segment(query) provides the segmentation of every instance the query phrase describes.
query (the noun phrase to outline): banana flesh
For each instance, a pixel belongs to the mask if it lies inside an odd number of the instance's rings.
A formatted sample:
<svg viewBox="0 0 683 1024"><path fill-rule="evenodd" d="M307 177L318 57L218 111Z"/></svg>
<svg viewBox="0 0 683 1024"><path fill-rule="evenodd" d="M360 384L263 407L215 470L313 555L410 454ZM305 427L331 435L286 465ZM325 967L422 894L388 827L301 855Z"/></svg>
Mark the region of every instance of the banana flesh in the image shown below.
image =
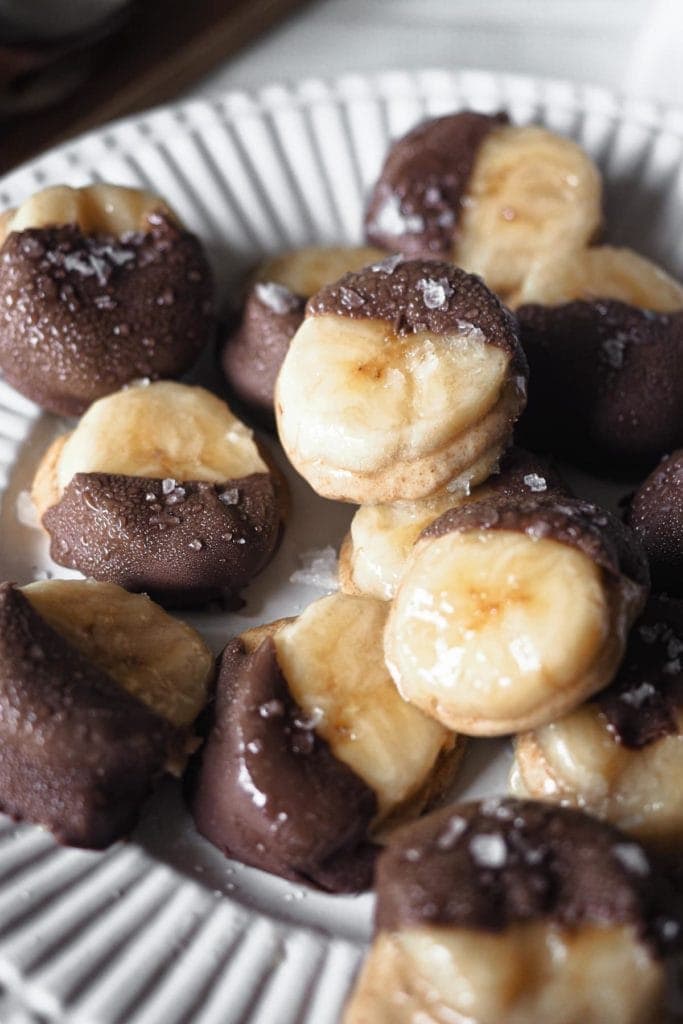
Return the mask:
<svg viewBox="0 0 683 1024"><path fill-rule="evenodd" d="M514 299L513 306L534 303L549 306L561 305L575 300L592 301L602 299L616 300L641 308L661 312L670 312L683 308L683 286L657 265L627 248L599 246L554 255L533 265L522 287Z"/></svg>
<svg viewBox="0 0 683 1024"><path fill-rule="evenodd" d="M307 247L299 249L286 251L267 260L258 267L251 282L273 282L284 286L297 295L308 297L314 294L326 285L332 283L349 271L357 271L368 265L381 261L387 255L383 250L373 247Z"/></svg>
<svg viewBox="0 0 683 1024"><path fill-rule="evenodd" d="M461 216L453 254L453 261L471 272L481 275L489 287L505 299L520 288L532 264L559 251L578 249L589 243L599 231L602 220L602 186L599 172L586 153L576 143L536 126L503 126L489 133L481 144L473 169Z"/></svg>
<svg viewBox="0 0 683 1024"><path fill-rule="evenodd" d="M485 344L478 329L469 327L448 337L420 333L401 338L383 321L350 319L328 315L307 318L295 335L277 381L276 408L280 438L291 462L320 495L344 500L373 503L416 498L434 493L486 455L488 472L508 440L511 424L524 402L523 390L509 375L509 356L500 348Z"/></svg>
<svg viewBox="0 0 683 1024"><path fill-rule="evenodd" d="M104 473L165 479L222 482L255 473L269 472L259 453L251 430L233 415L226 404L203 388L164 381L144 386L133 386L101 399L91 406L67 439L59 439L47 452L35 480L32 498L40 515L59 499L75 473Z"/></svg>
<svg viewBox="0 0 683 1024"><path fill-rule="evenodd" d="M151 193L138 189L100 183L79 188L62 185L49 187L31 196L16 209L7 211L0 219L0 246L9 233L33 229L75 224L86 234L101 233L121 235L127 232L145 230L150 214L160 211L177 223L177 218L164 201Z"/></svg>
<svg viewBox="0 0 683 1024"><path fill-rule="evenodd" d="M391 610L385 634L386 661L402 696L451 728L472 735L501 735L552 720L607 684L622 655L627 629L637 609L610 592L598 567L581 551L549 538L533 539L512 530L452 533L419 541L410 557Z"/></svg>
<svg viewBox="0 0 683 1024"><path fill-rule="evenodd" d="M679 851L683 835L683 796L679 782L683 757L683 737L679 734L666 736L640 749L632 749L619 744L610 733L597 705L587 704L557 721L517 739L511 786L513 792L582 808L608 821L664 854Z"/></svg>
<svg viewBox="0 0 683 1024"><path fill-rule="evenodd" d="M213 655L195 630L170 616L145 596L129 593L115 584L85 580L53 580L29 584L21 590L41 617L57 632L127 691L177 728L188 729L205 705L214 667Z"/></svg>
<svg viewBox="0 0 683 1024"><path fill-rule="evenodd" d="M502 934L434 926L379 933L345 1014L344 1024L463 1024L528 1024L542 1020L544 1024L651 1024L653 1019L664 1020L665 968L648 953L632 927L582 927L569 931L545 922L509 925ZM653 1008L662 1012L653 1018Z"/></svg>
<svg viewBox="0 0 683 1024"><path fill-rule="evenodd" d="M398 502L392 505L367 505L360 507L353 517L350 528L350 544L340 552L340 560L347 563L346 584L340 570L341 589L351 588L349 592L364 593L382 600L393 600L404 566L413 547L423 529L446 511L463 503L468 498L461 492L443 491L436 495L415 502Z"/></svg>
<svg viewBox="0 0 683 1024"><path fill-rule="evenodd" d="M334 756L351 767L375 792L378 802L378 824L425 792L443 756L455 750L457 738L399 697L385 666L382 653L382 635L388 611L386 603L369 598L335 594L312 603L298 618L280 627L274 635L278 661L292 695L306 717L314 722L316 732L328 743Z"/></svg>

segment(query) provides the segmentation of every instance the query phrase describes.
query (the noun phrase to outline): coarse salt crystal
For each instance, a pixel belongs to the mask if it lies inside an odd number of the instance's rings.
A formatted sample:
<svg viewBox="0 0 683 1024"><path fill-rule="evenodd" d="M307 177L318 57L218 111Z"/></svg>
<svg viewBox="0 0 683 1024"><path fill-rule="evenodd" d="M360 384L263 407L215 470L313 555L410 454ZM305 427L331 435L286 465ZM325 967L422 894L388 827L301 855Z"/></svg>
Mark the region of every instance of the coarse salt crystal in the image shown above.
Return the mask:
<svg viewBox="0 0 683 1024"><path fill-rule="evenodd" d="M650 873L650 867L647 859L643 851L638 845L631 843L618 843L613 848L613 854L623 867L634 874L644 876Z"/></svg>
<svg viewBox="0 0 683 1024"><path fill-rule="evenodd" d="M470 851L476 863L480 866L493 869L502 867L507 859L507 848L503 837L496 833L475 835L470 841L469 845Z"/></svg>
<svg viewBox="0 0 683 1024"><path fill-rule="evenodd" d="M435 279L429 278L424 278L417 282L417 287L421 292L425 306L429 309L436 309L443 308L453 293L453 290L446 278Z"/></svg>
<svg viewBox="0 0 683 1024"><path fill-rule="evenodd" d="M278 315L284 315L295 310L299 304L297 296L285 286L274 282L260 282L255 285L255 293L259 301Z"/></svg>
<svg viewBox="0 0 683 1024"><path fill-rule="evenodd" d="M541 492L547 490L547 480L542 476L535 473L531 473L524 476L523 480L525 485L533 492Z"/></svg>
<svg viewBox="0 0 683 1024"><path fill-rule="evenodd" d="M294 571L290 577L290 582L310 586L328 592L339 590L337 555L335 549L329 545L321 549L314 549L304 552L299 556L300 568Z"/></svg>
<svg viewBox="0 0 683 1024"><path fill-rule="evenodd" d="M229 488L222 492L218 496L220 501L227 505L236 505L239 501L239 492L238 488Z"/></svg>

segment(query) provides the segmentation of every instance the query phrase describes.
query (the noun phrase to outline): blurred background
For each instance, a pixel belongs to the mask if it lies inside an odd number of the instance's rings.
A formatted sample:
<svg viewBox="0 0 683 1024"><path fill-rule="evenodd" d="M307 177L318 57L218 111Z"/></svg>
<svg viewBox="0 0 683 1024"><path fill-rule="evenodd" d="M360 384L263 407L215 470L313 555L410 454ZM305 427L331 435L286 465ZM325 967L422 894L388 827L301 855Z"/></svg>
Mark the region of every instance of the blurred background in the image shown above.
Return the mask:
<svg viewBox="0 0 683 1024"><path fill-rule="evenodd" d="M215 94L230 88L255 88L272 81L356 71L434 66L478 68L552 76L602 85L647 99L677 103L683 91L683 74L680 50L683 8L680 0L406 0L79 0L0 0L0 174L62 139L119 116L180 97Z"/></svg>

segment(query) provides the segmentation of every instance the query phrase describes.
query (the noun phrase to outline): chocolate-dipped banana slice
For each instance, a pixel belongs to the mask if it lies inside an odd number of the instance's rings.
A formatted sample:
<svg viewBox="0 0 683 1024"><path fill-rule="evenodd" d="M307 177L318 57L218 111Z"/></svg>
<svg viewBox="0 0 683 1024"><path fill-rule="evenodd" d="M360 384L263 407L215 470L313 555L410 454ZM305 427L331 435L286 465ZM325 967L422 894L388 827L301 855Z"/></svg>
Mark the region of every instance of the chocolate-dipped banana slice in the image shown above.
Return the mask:
<svg viewBox="0 0 683 1024"><path fill-rule="evenodd" d="M365 593L384 600L393 600L406 561L422 530L447 510L490 495L519 496L527 497L533 494L547 494L552 491L566 492L566 487L549 460L513 447L502 457L499 472L469 492L442 491L430 498L409 502L397 502L391 505L365 505L358 510L352 520L350 530L342 544L339 560L339 577L342 590L346 593Z"/></svg>
<svg viewBox="0 0 683 1024"><path fill-rule="evenodd" d="M531 267L520 291L515 295L513 305L533 304L547 306L558 306L578 300L589 302L611 299L645 309L661 312L673 312L683 308L683 286L657 265L630 249L610 246L596 246L548 254Z"/></svg>
<svg viewBox="0 0 683 1024"><path fill-rule="evenodd" d="M666 856L680 861L683 850L683 793L680 783L683 765L683 602L653 597L630 637L625 657L615 681L593 701L550 724L517 738L511 784L514 793L584 808L608 820Z"/></svg>
<svg viewBox="0 0 683 1024"><path fill-rule="evenodd" d="M212 277L199 240L184 229L160 198L139 190L99 184L77 189L61 186L49 188L31 197L14 211L8 211L0 225L0 370L14 387L46 409L64 415L79 415L95 400L134 379L180 376L193 364L209 337L213 322Z"/></svg>
<svg viewBox="0 0 683 1024"><path fill-rule="evenodd" d="M166 604L199 604L226 591L236 593L264 568L276 549L284 513L283 483L262 459L251 431L233 415L226 404L204 389L171 382L159 382L143 387L132 387L95 402L72 433L59 438L46 453L34 481L32 496L38 514L51 539L51 556L55 561L92 577L118 583L128 589L148 591Z"/></svg>
<svg viewBox="0 0 683 1024"><path fill-rule="evenodd" d="M515 732L551 721L610 683L624 652L629 627L642 608L647 594L646 558L633 534L609 513L585 501L552 495L527 498L488 498L450 510L424 530L407 563L390 613L385 636L385 651L390 671L402 695L449 727L466 734L491 736Z"/></svg>
<svg viewBox="0 0 683 1024"><path fill-rule="evenodd" d="M645 548L649 561L654 589L683 598L683 447L665 458L640 486L631 500L627 520Z"/></svg>
<svg viewBox="0 0 683 1024"><path fill-rule="evenodd" d="M355 891L370 885L375 850L373 842L398 819L412 817L444 790L455 772L463 741L401 700L382 661L382 632L388 611L384 602L336 594L313 603L298 618L250 631L228 645L221 658L213 728L202 752L191 804L198 830L229 856L291 879L307 881L330 891Z"/></svg>
<svg viewBox="0 0 683 1024"><path fill-rule="evenodd" d="M480 280L447 263L390 260L344 276L340 281L321 290L309 300L305 320L293 339L275 388L279 436L293 465L320 495L341 500L373 504L426 497L448 486L456 489L486 479L509 441L512 427L525 402L526 368L511 316Z"/></svg>
<svg viewBox="0 0 683 1024"><path fill-rule="evenodd" d="M366 216L366 230L369 240L390 250L399 250L412 257L422 255L451 259L469 271L483 276L489 287L504 297L519 288L533 262L543 255L586 245L601 228L601 180L598 170L580 146L537 126L510 126L505 116L463 112L424 122L393 144L371 198Z"/></svg>
<svg viewBox="0 0 683 1024"><path fill-rule="evenodd" d="M399 831L379 859L376 878L378 892L375 941L343 1019L345 1024L451 1024L672 1024L667 1007L668 976L681 949L683 922L679 898L656 870L641 847L615 829L577 811L526 801L488 800L481 803L447 807Z"/></svg>
<svg viewBox="0 0 683 1024"><path fill-rule="evenodd" d="M640 309L615 300L601 300L577 301L554 307L535 305L522 306L518 311L522 343L529 361L532 380L528 406L520 426L524 442L608 475L650 466L662 455L683 443L683 313L658 313Z"/></svg>
<svg viewBox="0 0 683 1024"><path fill-rule="evenodd" d="M386 254L371 247L309 247L281 253L258 266L250 282L239 327L228 336L221 354L221 364L232 393L256 419L272 428L274 424L274 392L276 379L292 338L303 320L306 302L309 297L347 272L359 270L365 265L382 260Z"/></svg>
<svg viewBox="0 0 683 1024"><path fill-rule="evenodd" d="M89 581L54 581L18 588L8 583L0 585L0 808L11 816L45 825L64 843L100 849L129 832L137 821L142 804L165 769L179 774L194 743L191 726L205 704L214 670L212 655L195 630L171 618L144 596L132 595L112 584Z"/></svg>

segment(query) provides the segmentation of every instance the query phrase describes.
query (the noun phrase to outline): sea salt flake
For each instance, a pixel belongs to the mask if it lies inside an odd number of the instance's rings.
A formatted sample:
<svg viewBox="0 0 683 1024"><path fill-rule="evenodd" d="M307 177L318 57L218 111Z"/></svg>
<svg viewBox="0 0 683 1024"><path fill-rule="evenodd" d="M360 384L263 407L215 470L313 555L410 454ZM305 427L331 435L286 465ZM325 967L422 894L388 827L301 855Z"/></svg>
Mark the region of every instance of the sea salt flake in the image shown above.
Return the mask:
<svg viewBox="0 0 683 1024"><path fill-rule="evenodd" d="M423 278L417 282L417 287L421 292L425 306L429 309L437 309L442 308L446 305L448 300L453 295L453 290L446 278L435 279L429 278Z"/></svg>
<svg viewBox="0 0 683 1024"><path fill-rule="evenodd" d="M164 478L162 481L162 492L164 495L168 495L172 493L176 487L176 483L175 479L171 478Z"/></svg>
<svg viewBox="0 0 683 1024"><path fill-rule="evenodd" d="M644 642L648 644L654 644L659 638L663 629L663 624L659 623L651 626L643 625L638 628L639 635Z"/></svg>
<svg viewBox="0 0 683 1024"><path fill-rule="evenodd" d="M389 194L374 219L373 227L383 233L390 235L402 235L408 233L418 233L425 230L425 221L419 214L407 214L402 210L400 198L394 194Z"/></svg>
<svg viewBox="0 0 683 1024"><path fill-rule="evenodd" d="M650 698L656 694L656 689L652 684L645 682L634 688L620 693L619 700L635 708L639 708Z"/></svg>
<svg viewBox="0 0 683 1024"><path fill-rule="evenodd" d="M670 941L678 937L680 933L680 925L677 921L670 919L666 919L661 922L659 930L662 937L666 940Z"/></svg>
<svg viewBox="0 0 683 1024"><path fill-rule="evenodd" d="M467 828L467 821L457 815L453 815L449 819L437 838L436 843L438 849L446 851L453 849L457 841Z"/></svg>
<svg viewBox="0 0 683 1024"><path fill-rule="evenodd" d="M300 300L290 289L283 285L275 282L260 282L255 285L255 293L259 301L277 315L284 315L297 309Z"/></svg>
<svg viewBox="0 0 683 1024"><path fill-rule="evenodd" d="M668 638L667 645L667 657L670 659L676 659L679 655L683 654L683 641L675 635L673 634Z"/></svg>
<svg viewBox="0 0 683 1024"><path fill-rule="evenodd" d="M507 859L507 849L506 844L502 836L496 833L475 835L470 841L469 848L474 860L479 866L493 869L502 867Z"/></svg>
<svg viewBox="0 0 683 1024"><path fill-rule="evenodd" d="M547 480L542 476L535 473L531 473L524 476L523 480L525 485L533 492L541 492L547 490Z"/></svg>
<svg viewBox="0 0 683 1024"><path fill-rule="evenodd" d="M273 699L272 700L265 702L259 706L259 716L266 719L273 717L278 717L284 715L284 705L279 699Z"/></svg>
<svg viewBox="0 0 683 1024"><path fill-rule="evenodd" d="M201 540L197 538L195 538L189 542L188 546L191 550L195 551L199 551L203 548L203 544Z"/></svg>
<svg viewBox="0 0 683 1024"><path fill-rule="evenodd" d="M388 274L392 274L400 263L402 263L404 259L403 255L399 253L395 253L378 262L371 265L371 270L374 272L383 272Z"/></svg>
<svg viewBox="0 0 683 1024"><path fill-rule="evenodd" d="M620 369L624 364L625 339L618 337L603 340L601 344L601 351L603 359L612 369Z"/></svg>
<svg viewBox="0 0 683 1024"><path fill-rule="evenodd" d="M341 284L339 290L340 298L342 305L349 309L358 308L366 303L363 296L353 289Z"/></svg>
<svg viewBox="0 0 683 1024"><path fill-rule="evenodd" d="M650 867L647 859L643 851L638 845L631 843L618 843L613 848L613 853L616 858L626 870L636 875L645 876L650 873Z"/></svg>
<svg viewBox="0 0 683 1024"><path fill-rule="evenodd" d="M223 504L230 505L235 505L239 503L239 492L238 488L229 488L222 492L218 495L219 499Z"/></svg>
<svg viewBox="0 0 683 1024"><path fill-rule="evenodd" d="M299 557L300 567L291 574L289 582L298 583L328 592L339 590L338 571L338 563L336 551L329 545L321 549L312 549L303 553Z"/></svg>

